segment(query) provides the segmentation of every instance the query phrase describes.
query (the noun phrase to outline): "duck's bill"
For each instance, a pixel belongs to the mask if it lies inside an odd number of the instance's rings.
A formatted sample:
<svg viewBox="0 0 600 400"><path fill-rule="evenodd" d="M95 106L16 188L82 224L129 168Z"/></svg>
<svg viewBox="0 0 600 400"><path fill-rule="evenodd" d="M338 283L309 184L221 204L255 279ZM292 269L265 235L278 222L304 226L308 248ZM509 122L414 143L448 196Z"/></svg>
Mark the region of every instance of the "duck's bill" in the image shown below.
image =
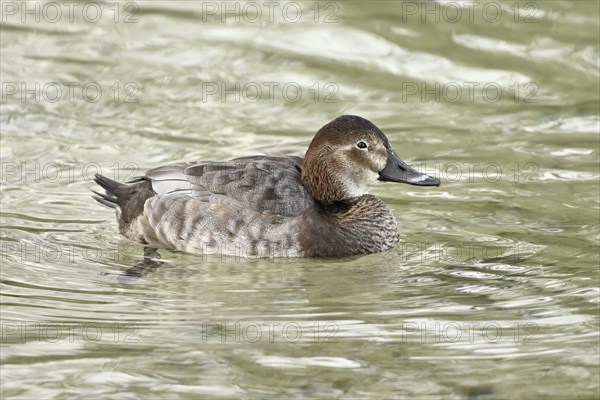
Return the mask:
<svg viewBox="0 0 600 400"><path fill-rule="evenodd" d="M398 155L391 149L387 149L387 163L384 169L379 174L379 181L387 181L411 184L411 185L426 186L439 186L441 182L437 179L421 173L408 165L398 157Z"/></svg>

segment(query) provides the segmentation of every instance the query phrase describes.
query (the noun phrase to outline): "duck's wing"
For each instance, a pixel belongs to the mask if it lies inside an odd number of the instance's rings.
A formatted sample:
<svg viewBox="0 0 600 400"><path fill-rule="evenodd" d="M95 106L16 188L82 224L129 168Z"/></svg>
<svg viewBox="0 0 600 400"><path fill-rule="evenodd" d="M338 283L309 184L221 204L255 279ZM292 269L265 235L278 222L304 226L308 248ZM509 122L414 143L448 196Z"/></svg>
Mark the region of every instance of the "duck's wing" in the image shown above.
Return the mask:
<svg viewBox="0 0 600 400"><path fill-rule="evenodd" d="M177 163L156 168L147 172L146 177L152 181L153 189L160 194L184 194L206 202L226 204L239 211L243 210L261 212L267 211L284 216L295 216L316 203L301 183L302 157L280 157L256 156L239 158L224 162Z"/></svg>
<svg viewBox="0 0 600 400"><path fill-rule="evenodd" d="M155 192L161 195L176 193L191 194L191 184L184 173L185 169L190 166L197 164L192 162L179 162L160 166L147 171L144 177L136 178L133 182L141 180L150 180L152 183L152 187Z"/></svg>

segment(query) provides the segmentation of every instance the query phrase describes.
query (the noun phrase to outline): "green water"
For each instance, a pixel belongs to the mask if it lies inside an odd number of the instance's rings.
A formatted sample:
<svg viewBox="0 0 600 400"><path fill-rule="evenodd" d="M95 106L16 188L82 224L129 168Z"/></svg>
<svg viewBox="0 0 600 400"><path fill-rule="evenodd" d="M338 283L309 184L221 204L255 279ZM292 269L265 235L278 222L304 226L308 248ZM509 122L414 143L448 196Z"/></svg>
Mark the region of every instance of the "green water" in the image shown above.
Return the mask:
<svg viewBox="0 0 600 400"><path fill-rule="evenodd" d="M3 398L201 398L524 398L596 398L599 394L599 22L598 1L481 2L476 5L387 1L236 3L213 2L49 3L1 2L1 205L2 287L1 390ZM387 184L371 189L392 208L402 228L402 244L388 253L336 260L250 260L159 251L163 264L141 266L143 248L117 235L113 212L90 199L95 171L123 181L159 164L187 160L224 159L253 154L302 155L317 128L337 116L350 113L369 118L386 132L397 152L413 165L443 180L439 189ZM133 267L139 277L125 275Z"/></svg>

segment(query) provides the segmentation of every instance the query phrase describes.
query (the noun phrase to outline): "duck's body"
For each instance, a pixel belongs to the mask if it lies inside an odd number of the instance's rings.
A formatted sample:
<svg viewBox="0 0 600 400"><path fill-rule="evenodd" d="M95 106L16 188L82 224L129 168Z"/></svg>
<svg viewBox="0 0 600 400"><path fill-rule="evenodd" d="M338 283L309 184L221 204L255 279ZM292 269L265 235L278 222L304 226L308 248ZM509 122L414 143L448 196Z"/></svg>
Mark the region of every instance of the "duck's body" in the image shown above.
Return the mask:
<svg viewBox="0 0 600 400"><path fill-rule="evenodd" d="M155 168L126 186L99 175L95 181L107 191L94 197L102 204L116 208L120 232L130 239L153 247L207 254L230 254L243 257L294 257L341 256L380 252L393 247L398 241L398 229L394 216L380 199L365 193L367 185L376 180L391 180L420 185L439 185L439 181L421 174L401 162L394 153L382 132L367 120L353 116L342 116L323 127L314 138L304 158L256 156L239 158L224 162L178 163Z"/></svg>

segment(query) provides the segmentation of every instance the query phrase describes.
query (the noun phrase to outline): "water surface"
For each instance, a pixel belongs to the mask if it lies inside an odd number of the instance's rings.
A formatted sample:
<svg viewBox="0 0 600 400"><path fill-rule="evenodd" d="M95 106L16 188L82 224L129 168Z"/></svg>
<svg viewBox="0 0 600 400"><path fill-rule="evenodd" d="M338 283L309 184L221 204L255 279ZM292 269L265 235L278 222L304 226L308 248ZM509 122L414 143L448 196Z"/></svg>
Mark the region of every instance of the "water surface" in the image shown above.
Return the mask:
<svg viewBox="0 0 600 400"><path fill-rule="evenodd" d="M6 398L478 398L593 398L599 395L598 305L599 301L599 7L596 1L487 2L474 7L445 2L279 2L270 19L266 3L227 3L229 15L219 2L135 2L74 6L72 21L61 3L61 19L44 3L28 3L40 18L3 3L1 31L2 278L2 395ZM402 227L402 244L387 253L335 260L251 260L160 251L161 265L143 262L143 248L117 235L113 212L90 199L95 171L123 181L161 163L187 160L224 159L253 154L302 155L316 129L345 112L365 116L384 130L403 159L444 181L439 189L386 184L371 190L391 207ZM96 5L102 16L93 23Z"/></svg>

